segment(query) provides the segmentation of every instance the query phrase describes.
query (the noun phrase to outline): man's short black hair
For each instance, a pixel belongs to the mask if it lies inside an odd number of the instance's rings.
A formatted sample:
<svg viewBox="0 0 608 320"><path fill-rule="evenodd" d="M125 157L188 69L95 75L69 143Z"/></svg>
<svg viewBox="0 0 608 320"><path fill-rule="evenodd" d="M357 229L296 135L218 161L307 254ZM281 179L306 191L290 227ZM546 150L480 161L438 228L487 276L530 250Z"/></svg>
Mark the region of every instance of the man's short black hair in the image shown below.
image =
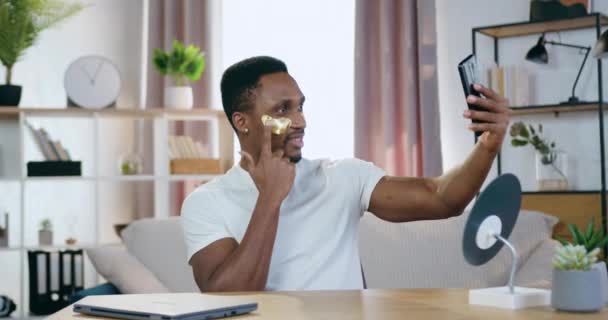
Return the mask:
<svg viewBox="0 0 608 320"><path fill-rule="evenodd" d="M278 59L267 56L258 56L246 59L236 63L229 67L223 74L221 81L221 86L222 102L224 110L233 128L236 129L232 120L232 115L236 112L243 112L248 110L253 107L254 91L257 87L260 79L263 75L281 72L288 72L285 63Z"/></svg>

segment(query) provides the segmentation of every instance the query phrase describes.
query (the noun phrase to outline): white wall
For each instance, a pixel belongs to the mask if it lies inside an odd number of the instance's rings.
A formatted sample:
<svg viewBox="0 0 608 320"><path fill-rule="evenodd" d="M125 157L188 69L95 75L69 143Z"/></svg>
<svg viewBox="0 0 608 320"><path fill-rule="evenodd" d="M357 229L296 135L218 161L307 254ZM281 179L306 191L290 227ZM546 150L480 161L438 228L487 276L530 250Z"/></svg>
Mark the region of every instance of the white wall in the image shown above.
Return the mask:
<svg viewBox="0 0 608 320"><path fill-rule="evenodd" d="M529 17L529 0L457 0L437 0L438 66L442 145L444 169L448 169L462 162L473 147L473 136L466 128L468 121L462 118L462 113L466 107L456 66L461 59L471 53L471 29L474 27L521 21L526 21ZM570 154L569 179L575 189L598 189L600 185L599 170L599 132L597 118L594 113L579 113L577 114L562 114L557 118L552 115L514 117L512 122L543 123L548 137L556 141L557 145ZM500 40L500 65L524 65L536 78L536 103L543 104L554 103L565 100L569 97L571 87L583 57L576 50L560 47L547 46L551 63L547 66L539 66L525 61L524 57L527 51L537 40L539 35ZM503 172L513 172L520 177L524 190L535 190L534 152L531 148L521 149L513 149L507 137L503 152ZM595 60L589 59L578 84L577 95L586 100L597 100L597 77ZM585 31L563 32L559 34L551 33L547 35L548 39L581 45L592 46L595 40L595 30L590 29ZM484 36L478 36L477 49L481 63L490 64L493 59L492 41ZM595 11L608 13L608 1L595 1Z"/></svg>
<svg viewBox="0 0 608 320"><path fill-rule="evenodd" d="M354 95L353 91L354 79L354 0L327 1L321 0L293 1L270 0L222 0L222 70L242 59L256 55L271 55L284 61L306 97L305 112L308 125L305 140L304 156L308 158L337 158L352 157L354 152L353 130L354 124ZM338 118L342 123L339 129L334 129L331 124Z"/></svg>

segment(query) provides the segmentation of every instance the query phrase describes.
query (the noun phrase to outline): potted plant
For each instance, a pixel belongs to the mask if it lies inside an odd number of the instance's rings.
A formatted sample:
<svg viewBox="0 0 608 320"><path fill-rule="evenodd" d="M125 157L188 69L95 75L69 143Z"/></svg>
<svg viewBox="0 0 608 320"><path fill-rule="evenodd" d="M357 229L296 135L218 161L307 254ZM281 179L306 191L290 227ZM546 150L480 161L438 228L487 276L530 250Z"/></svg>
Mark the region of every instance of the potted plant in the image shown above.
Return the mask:
<svg viewBox="0 0 608 320"><path fill-rule="evenodd" d="M0 62L6 69L5 84L0 86L0 106L18 106L21 98L22 86L13 85L12 78L14 65L18 62L28 48L34 44L41 32L76 14L84 8L80 3L66 3L61 0L2 0L0 4Z"/></svg>
<svg viewBox="0 0 608 320"><path fill-rule="evenodd" d="M580 230L576 225L569 223L567 227L572 237L572 244L577 245L584 246L588 253L594 250L600 250L608 244L608 235L604 235L601 226L595 229L595 224L592 218L585 231ZM608 303L608 273L606 263L605 261L599 261L593 265L593 268L598 270L600 273L602 288L602 294L605 303ZM564 239L559 237L555 237L564 247L570 243Z"/></svg>
<svg viewBox="0 0 608 320"><path fill-rule="evenodd" d="M47 219L42 220L39 227L39 245L42 246L51 246L53 243L53 236L52 225L51 221L47 218Z"/></svg>
<svg viewBox="0 0 608 320"><path fill-rule="evenodd" d="M536 129L531 125L527 125L522 122L517 122L512 125L510 130L511 144L514 147L522 147L530 145L536 150L536 174L538 189L542 191L557 190L568 190L568 184L567 171L568 165L568 158L566 153L556 149L556 142L550 142L542 136L543 132L543 127L540 123Z"/></svg>
<svg viewBox="0 0 608 320"><path fill-rule="evenodd" d="M186 47L180 42L174 39L172 51L166 52L158 48L154 50L153 63L160 74L164 76L168 75L173 79L174 85L166 88L165 92L164 101L165 107L175 109L191 109L193 105L193 96L192 89L187 83L188 80L195 81L199 79L205 67L205 57L198 47L191 45Z"/></svg>
<svg viewBox="0 0 608 320"><path fill-rule="evenodd" d="M119 160L119 167L121 175L137 175L142 173L143 167L143 159L139 154L134 152L130 152L121 156Z"/></svg>
<svg viewBox="0 0 608 320"><path fill-rule="evenodd" d="M593 267L597 260L600 249L596 248L591 251L587 251L586 246L567 243L556 248L556 252L552 261L553 269L552 281L553 285L551 299L551 305L556 309L564 311L577 312L593 312L601 310L605 304L601 285L602 276L599 269Z"/></svg>

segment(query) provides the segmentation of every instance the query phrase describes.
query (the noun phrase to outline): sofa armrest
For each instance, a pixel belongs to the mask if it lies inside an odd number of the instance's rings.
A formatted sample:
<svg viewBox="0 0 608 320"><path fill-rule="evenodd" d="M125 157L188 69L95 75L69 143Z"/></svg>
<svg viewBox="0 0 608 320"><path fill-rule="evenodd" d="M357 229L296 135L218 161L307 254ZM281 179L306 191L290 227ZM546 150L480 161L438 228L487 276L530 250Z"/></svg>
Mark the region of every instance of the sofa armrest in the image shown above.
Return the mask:
<svg viewBox="0 0 608 320"><path fill-rule="evenodd" d="M128 252L124 246L120 245L106 245L98 247L87 249L87 254L98 273L115 286L124 294L163 293L168 293L169 291L154 275L151 271L146 268L143 264Z"/></svg>
<svg viewBox="0 0 608 320"><path fill-rule="evenodd" d="M73 294L70 299L70 304L74 303L79 300L87 296L100 295L112 295L121 293L117 287L110 283L104 283L88 289L81 290Z"/></svg>
<svg viewBox="0 0 608 320"><path fill-rule="evenodd" d="M552 285L552 267L551 262L555 251L555 247L560 243L552 239L546 239L533 251L529 257L520 267L516 274L515 281L515 285L536 288L550 289Z"/></svg>

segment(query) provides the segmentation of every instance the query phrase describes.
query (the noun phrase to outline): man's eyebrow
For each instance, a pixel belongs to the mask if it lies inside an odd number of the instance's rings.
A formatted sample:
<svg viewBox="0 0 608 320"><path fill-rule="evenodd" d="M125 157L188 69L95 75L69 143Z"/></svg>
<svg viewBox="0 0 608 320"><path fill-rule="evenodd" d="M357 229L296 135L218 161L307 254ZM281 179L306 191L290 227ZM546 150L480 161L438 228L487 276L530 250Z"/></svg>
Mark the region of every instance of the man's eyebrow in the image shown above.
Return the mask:
<svg viewBox="0 0 608 320"><path fill-rule="evenodd" d="M294 101L293 99L285 98L287 99L283 99L274 104L273 108L277 108L278 107L283 106L290 103ZM305 96L301 96L299 99L299 105L303 105L305 101Z"/></svg>
<svg viewBox="0 0 608 320"><path fill-rule="evenodd" d="M274 104L273 108L277 108L283 106L287 104L292 100L290 99L284 99L280 100L276 103Z"/></svg>

